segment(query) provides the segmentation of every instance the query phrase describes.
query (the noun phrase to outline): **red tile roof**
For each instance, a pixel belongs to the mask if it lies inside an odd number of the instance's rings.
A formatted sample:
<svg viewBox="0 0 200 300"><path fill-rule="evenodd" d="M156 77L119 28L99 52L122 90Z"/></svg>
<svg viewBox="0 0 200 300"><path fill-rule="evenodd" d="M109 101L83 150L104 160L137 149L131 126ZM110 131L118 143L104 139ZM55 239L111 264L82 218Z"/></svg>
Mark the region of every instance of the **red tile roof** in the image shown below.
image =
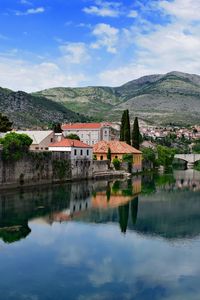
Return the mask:
<svg viewBox="0 0 200 300"><path fill-rule="evenodd" d="M137 154L141 154L142 152L138 150L124 142L120 141L101 141L99 142L93 146L93 152L96 153L107 153L109 148L111 149L111 153L116 154L131 154L129 153Z"/></svg>
<svg viewBox="0 0 200 300"><path fill-rule="evenodd" d="M62 125L62 129L65 130L69 130L86 129L99 129L104 126L110 126L110 123L72 123L70 124L66 124Z"/></svg>
<svg viewBox="0 0 200 300"><path fill-rule="evenodd" d="M70 147L85 148L92 148L92 147L78 140L66 139L64 139L59 142L53 143L50 144L49 147Z"/></svg>

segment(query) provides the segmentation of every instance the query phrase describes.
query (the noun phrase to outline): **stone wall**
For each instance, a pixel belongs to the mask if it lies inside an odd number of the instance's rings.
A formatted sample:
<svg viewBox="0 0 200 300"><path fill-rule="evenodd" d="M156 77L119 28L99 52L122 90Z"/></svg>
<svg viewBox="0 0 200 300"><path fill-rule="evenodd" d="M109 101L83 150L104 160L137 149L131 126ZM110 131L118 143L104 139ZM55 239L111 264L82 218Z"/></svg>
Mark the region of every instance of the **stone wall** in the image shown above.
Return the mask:
<svg viewBox="0 0 200 300"><path fill-rule="evenodd" d="M2 157L2 153L0 150L0 188L4 188L10 186L15 187L19 187L25 185L32 185L49 183L56 182L66 181L74 179L83 179L92 178L93 172L93 164L92 160L85 159L79 160L71 160L68 154L63 152L30 152L27 154L25 154L23 158L16 162L4 161Z"/></svg>
<svg viewBox="0 0 200 300"><path fill-rule="evenodd" d="M109 169L109 160L94 160L93 163L93 174L103 172L107 172Z"/></svg>

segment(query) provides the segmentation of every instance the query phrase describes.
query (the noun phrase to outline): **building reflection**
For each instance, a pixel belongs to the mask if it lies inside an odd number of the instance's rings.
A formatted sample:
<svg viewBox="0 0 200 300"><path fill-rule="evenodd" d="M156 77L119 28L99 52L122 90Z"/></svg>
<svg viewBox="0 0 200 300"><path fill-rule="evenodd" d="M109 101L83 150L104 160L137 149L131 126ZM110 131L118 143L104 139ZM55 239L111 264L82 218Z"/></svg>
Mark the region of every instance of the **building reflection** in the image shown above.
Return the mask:
<svg viewBox="0 0 200 300"><path fill-rule="evenodd" d="M0 239L7 243L15 242L28 236L31 232L31 222L42 222L46 224L51 225L55 222L79 221L89 223L112 223L119 224L120 231L125 234L127 229L136 231L146 235L156 235L171 239L191 237L200 234L200 210L199 193L197 188L200 183L200 173L190 170L190 172L179 171L175 171L174 176L170 175L158 176L144 176L142 185L140 177L135 177L131 180L117 181L91 181L78 183L41 187L26 190L3 192L0 195Z"/></svg>
<svg viewBox="0 0 200 300"><path fill-rule="evenodd" d="M71 199L69 208L65 210L60 212L53 212L49 218L49 223L56 222L62 222L66 221L75 220L87 219L88 211L104 213L104 211L118 209L118 218L121 230L124 234L126 232L129 216L130 215L132 219L133 224L135 224L137 220L138 200L138 196L141 191L141 177L137 177L132 180L124 181L105 182L99 186L97 185L95 190L92 191L92 195L90 196L91 190L88 185L87 190L77 192L77 190L73 192L73 196Z"/></svg>

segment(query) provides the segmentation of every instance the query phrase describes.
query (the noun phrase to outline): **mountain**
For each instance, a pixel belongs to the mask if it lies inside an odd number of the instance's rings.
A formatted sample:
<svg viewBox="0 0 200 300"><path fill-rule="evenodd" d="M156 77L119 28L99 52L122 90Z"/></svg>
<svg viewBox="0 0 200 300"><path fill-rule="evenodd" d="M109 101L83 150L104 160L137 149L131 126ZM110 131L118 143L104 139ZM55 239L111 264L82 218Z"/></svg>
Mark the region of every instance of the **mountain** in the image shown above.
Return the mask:
<svg viewBox="0 0 200 300"><path fill-rule="evenodd" d="M48 89L35 93L34 95L47 98L57 103L59 103L76 112L95 117L104 120L120 120L121 114L124 109L129 109L132 118L137 116L144 120L157 124L167 124L172 123L185 125L199 123L200 119L200 76L196 75L178 72L172 72L165 74L151 75L142 77L136 80L131 81L119 87L102 87L70 88L56 88Z"/></svg>
<svg viewBox="0 0 200 300"><path fill-rule="evenodd" d="M6 89L0 88L0 112L8 116L13 123L15 127L25 128L42 127L51 124L55 122L65 122L88 121L89 118L80 115L68 109L60 103L57 103L46 98L41 96L34 96L21 91L16 92Z"/></svg>

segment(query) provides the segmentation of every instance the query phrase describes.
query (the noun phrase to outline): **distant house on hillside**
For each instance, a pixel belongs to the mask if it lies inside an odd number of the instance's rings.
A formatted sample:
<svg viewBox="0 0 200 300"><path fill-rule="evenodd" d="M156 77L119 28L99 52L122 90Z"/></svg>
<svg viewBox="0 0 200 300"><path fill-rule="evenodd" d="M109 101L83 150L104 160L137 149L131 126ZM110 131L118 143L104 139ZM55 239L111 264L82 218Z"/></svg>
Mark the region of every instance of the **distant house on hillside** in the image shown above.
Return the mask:
<svg viewBox="0 0 200 300"><path fill-rule="evenodd" d="M143 141L141 145L140 146L141 150L143 148L151 148L149 149L155 150L156 148L156 144L155 144L150 141Z"/></svg>
<svg viewBox="0 0 200 300"><path fill-rule="evenodd" d="M92 159L93 157L93 151L92 147L78 140L66 139L64 139L59 142L53 143L49 145L49 151L56 152L68 152L70 155L71 159Z"/></svg>
<svg viewBox="0 0 200 300"><path fill-rule="evenodd" d="M100 141L100 142L94 145L93 148L93 154L95 155L97 160L107 160L107 155L109 147L111 151L111 162L114 158L118 158L119 160L123 160L123 156L126 154L133 154L133 169L136 171L140 171L142 168L142 152L129 145L124 142L120 141L107 141L109 142L104 141Z"/></svg>
<svg viewBox="0 0 200 300"><path fill-rule="evenodd" d="M92 146L102 140L107 141L111 140L111 128L110 123L69 123L71 124L66 124L62 125L63 134L66 138L69 134L74 134L78 135L81 141L87 144Z"/></svg>

